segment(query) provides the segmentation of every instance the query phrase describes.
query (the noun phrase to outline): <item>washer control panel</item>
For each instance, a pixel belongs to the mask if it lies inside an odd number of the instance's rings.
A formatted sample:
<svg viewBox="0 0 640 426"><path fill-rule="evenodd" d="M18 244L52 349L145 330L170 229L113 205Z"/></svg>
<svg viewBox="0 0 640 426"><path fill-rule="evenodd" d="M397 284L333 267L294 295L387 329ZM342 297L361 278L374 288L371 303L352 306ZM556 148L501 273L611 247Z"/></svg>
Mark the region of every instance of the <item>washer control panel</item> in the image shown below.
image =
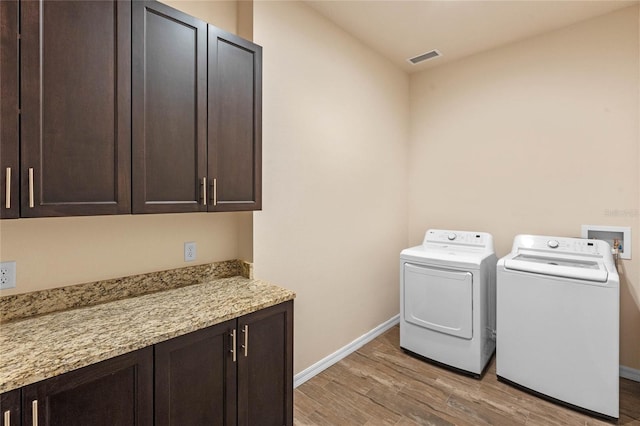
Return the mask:
<svg viewBox="0 0 640 426"><path fill-rule="evenodd" d="M603 241L590 239L541 236L525 235L518 235L514 241L514 249L519 248L559 252L570 254L573 253L583 254L600 255L608 250L608 244Z"/></svg>
<svg viewBox="0 0 640 426"><path fill-rule="evenodd" d="M428 230L425 235L424 243L443 243L464 245L471 246L483 247L493 242L490 234L479 232L458 231L446 230Z"/></svg>

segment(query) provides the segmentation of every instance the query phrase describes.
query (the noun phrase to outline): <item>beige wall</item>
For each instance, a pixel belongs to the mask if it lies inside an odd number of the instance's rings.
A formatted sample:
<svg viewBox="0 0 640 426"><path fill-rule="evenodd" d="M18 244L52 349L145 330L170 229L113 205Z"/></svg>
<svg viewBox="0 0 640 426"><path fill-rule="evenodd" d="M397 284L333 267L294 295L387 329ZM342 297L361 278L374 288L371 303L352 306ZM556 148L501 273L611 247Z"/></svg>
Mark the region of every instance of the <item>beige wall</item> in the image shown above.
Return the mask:
<svg viewBox="0 0 640 426"><path fill-rule="evenodd" d="M237 34L238 22L237 0L217 0L213 1L201 0L161 0L161 2L218 27L226 31Z"/></svg>
<svg viewBox="0 0 640 426"><path fill-rule="evenodd" d="M0 261L13 260L17 262L17 288L0 291L0 296L20 293L185 266L238 258L252 260L252 213L203 213L198 214L136 215L54 218L6 220L0 221ZM237 13L235 1L189 1L173 0L166 3L231 32L236 32ZM194 240L197 244L197 259L193 262L183 262L183 243Z"/></svg>
<svg viewBox="0 0 640 426"><path fill-rule="evenodd" d="M160 0L164 3L216 26L224 30L238 35L248 40L253 40L253 0Z"/></svg>
<svg viewBox="0 0 640 426"><path fill-rule="evenodd" d="M86 282L237 258L239 253L240 216L230 213L193 213L187 214L137 215L81 217L23 219L0 221L0 260L16 260L17 272L17 285L15 289L1 291L0 296L58 287ZM192 262L184 262L184 242L195 241L197 245L197 259Z"/></svg>
<svg viewBox="0 0 640 426"><path fill-rule="evenodd" d="M486 231L494 234L498 256L508 254L514 236L519 233L568 236L580 236L582 224L632 226L634 260L622 262L621 309L621 364L640 369L640 231L638 210L640 206L639 145L639 63L638 8L633 7L411 76L411 123L409 153L409 239L411 244L419 244L427 227Z"/></svg>
<svg viewBox="0 0 640 426"><path fill-rule="evenodd" d="M256 276L297 291L295 306L295 372L300 371L340 348L398 313L398 253L406 244L406 146L408 126L408 76L300 2L255 2L254 7L254 39L264 47L263 138L263 211L254 215L254 256Z"/></svg>

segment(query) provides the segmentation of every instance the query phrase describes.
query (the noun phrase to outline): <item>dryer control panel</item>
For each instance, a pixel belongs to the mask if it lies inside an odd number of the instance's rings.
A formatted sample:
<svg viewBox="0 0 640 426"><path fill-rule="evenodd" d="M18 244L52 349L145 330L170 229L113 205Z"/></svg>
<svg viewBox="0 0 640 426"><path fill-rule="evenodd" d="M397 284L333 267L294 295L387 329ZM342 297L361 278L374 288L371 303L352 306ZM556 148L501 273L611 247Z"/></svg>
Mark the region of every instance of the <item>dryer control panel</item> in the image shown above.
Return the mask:
<svg viewBox="0 0 640 426"><path fill-rule="evenodd" d="M431 229L426 232L423 244L432 243L436 243L440 244L444 243L454 245L462 245L480 247L492 246L493 243L491 234L480 232L459 231L453 230L439 230Z"/></svg>

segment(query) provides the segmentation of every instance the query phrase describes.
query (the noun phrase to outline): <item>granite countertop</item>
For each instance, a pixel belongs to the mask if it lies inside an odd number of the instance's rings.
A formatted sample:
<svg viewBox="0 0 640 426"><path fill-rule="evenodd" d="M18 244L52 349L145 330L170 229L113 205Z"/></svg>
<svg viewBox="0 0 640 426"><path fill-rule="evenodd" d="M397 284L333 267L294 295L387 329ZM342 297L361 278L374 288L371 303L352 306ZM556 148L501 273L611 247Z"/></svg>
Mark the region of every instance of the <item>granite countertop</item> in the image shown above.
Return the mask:
<svg viewBox="0 0 640 426"><path fill-rule="evenodd" d="M236 277L216 279L207 282L86 307L52 313L2 324L0 329L0 393L14 389L166 340L293 299L296 295L292 291L258 280Z"/></svg>

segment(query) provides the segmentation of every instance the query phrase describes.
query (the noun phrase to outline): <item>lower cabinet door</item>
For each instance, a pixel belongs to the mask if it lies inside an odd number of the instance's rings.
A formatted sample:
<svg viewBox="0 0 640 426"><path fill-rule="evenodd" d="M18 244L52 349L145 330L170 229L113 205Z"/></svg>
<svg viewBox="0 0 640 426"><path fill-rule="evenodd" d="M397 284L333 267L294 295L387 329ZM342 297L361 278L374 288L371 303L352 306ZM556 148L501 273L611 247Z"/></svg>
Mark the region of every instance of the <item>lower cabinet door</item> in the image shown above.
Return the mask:
<svg viewBox="0 0 640 426"><path fill-rule="evenodd" d="M236 321L232 320L211 327L193 332L155 345L155 409L157 426L230 426L236 424L236 364L232 350L233 337Z"/></svg>
<svg viewBox="0 0 640 426"><path fill-rule="evenodd" d="M85 367L24 387L22 397L23 424L28 425L53 426L126 426L130 425L149 426L153 425L153 347L148 347Z"/></svg>
<svg viewBox="0 0 640 426"><path fill-rule="evenodd" d="M0 415L2 416L0 419L2 426L21 426L21 410L20 389L16 389L2 394L0 394Z"/></svg>
<svg viewBox="0 0 640 426"><path fill-rule="evenodd" d="M293 424L293 300L243 316L238 319L239 348L238 361L238 426L280 426Z"/></svg>

